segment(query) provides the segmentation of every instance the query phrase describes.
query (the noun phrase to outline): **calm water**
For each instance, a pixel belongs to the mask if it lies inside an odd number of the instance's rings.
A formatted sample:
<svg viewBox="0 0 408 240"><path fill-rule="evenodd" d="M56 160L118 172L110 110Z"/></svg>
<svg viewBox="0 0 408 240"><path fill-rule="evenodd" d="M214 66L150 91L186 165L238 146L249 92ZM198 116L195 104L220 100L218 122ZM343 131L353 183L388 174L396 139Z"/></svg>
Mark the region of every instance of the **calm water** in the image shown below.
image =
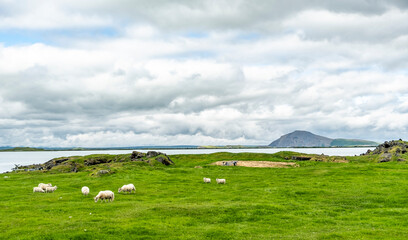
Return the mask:
<svg viewBox="0 0 408 240"><path fill-rule="evenodd" d="M0 173L10 171L16 164L25 165L43 163L56 157L81 156L93 154L127 154L132 152L132 150L105 150L103 151L57 151L35 152L0 152ZM281 151L290 151L315 154L322 154L333 156L335 155L340 156L350 156L359 155L366 152L369 149L375 149L366 147L364 148L281 148L249 149L182 149L160 150L156 150L170 155L177 154L206 154L218 152L226 152L239 153L243 152L260 153L275 153ZM153 151L155 150L150 149L148 150L136 150L142 152Z"/></svg>

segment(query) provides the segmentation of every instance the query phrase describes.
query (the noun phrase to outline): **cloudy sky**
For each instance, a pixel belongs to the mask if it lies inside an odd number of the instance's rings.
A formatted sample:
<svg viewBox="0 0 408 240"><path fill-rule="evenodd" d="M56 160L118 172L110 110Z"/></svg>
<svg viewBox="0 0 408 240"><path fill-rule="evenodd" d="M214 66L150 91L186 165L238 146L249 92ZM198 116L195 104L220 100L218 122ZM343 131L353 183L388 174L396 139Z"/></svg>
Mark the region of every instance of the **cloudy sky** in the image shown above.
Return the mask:
<svg viewBox="0 0 408 240"><path fill-rule="evenodd" d="M381 141L406 137L408 132L408 2L404 0L364 0L322 1L287 0L283 1L264 0L153 1L131 0L102 1L98 0L20 1L0 0L0 146L72 146L95 147L147 145L267 144L284 134L296 130L306 130L329 137L356 138Z"/></svg>

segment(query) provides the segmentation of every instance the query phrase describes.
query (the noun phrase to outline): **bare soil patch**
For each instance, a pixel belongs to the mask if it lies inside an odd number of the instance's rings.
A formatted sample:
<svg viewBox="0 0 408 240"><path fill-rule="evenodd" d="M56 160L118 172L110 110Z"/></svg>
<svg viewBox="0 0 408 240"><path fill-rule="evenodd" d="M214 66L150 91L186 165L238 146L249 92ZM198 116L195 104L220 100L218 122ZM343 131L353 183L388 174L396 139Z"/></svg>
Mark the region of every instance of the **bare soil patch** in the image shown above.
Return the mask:
<svg viewBox="0 0 408 240"><path fill-rule="evenodd" d="M282 168L295 167L299 167L299 164L291 162L281 162L261 161L237 161L236 167L237 166L252 167L271 168ZM218 161L212 164L216 165L223 166L223 161Z"/></svg>

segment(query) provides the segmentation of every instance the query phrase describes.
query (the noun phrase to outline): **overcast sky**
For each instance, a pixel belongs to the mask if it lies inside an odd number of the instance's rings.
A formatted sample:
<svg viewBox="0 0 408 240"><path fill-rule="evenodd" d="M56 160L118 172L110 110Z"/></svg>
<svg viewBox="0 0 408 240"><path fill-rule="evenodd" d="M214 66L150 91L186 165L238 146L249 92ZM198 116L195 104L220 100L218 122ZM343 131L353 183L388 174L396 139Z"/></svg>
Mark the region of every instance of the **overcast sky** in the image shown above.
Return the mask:
<svg viewBox="0 0 408 240"><path fill-rule="evenodd" d="M282 135L297 130L305 130L332 138L354 138L381 141L401 138L407 140L408 126L408 0L376 0L312 1L296 0L274 1L240 0L176 1L159 0L155 1L119 0L112 1L88 0L36 1L24 0L20 1L0 0L0 146L97 147L146 145L268 144Z"/></svg>

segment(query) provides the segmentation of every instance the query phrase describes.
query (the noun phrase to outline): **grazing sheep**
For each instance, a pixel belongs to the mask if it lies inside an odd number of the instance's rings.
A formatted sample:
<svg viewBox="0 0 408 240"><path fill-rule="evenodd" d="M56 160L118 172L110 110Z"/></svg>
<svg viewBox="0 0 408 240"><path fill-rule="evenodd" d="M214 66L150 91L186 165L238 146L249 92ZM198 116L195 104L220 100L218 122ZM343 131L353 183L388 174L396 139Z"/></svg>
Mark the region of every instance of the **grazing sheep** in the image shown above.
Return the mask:
<svg viewBox="0 0 408 240"><path fill-rule="evenodd" d="M50 192L54 192L57 188L57 186L53 186L55 187L46 187L45 193L46 191L47 193Z"/></svg>
<svg viewBox="0 0 408 240"><path fill-rule="evenodd" d="M94 199L96 203L100 198L102 202L103 199L104 200L108 200L110 202L114 201L114 194L113 192L109 190L104 190L106 191L100 191L96 197Z"/></svg>
<svg viewBox="0 0 408 240"><path fill-rule="evenodd" d="M226 184L226 180L224 179L219 179L217 178L216 180L217 184Z"/></svg>
<svg viewBox="0 0 408 240"><path fill-rule="evenodd" d="M136 190L134 185L132 184L126 184L128 185L124 185L120 188L118 190L119 193L123 191L124 192L128 192L132 193L133 190L135 192Z"/></svg>
<svg viewBox="0 0 408 240"><path fill-rule="evenodd" d="M83 186L81 190L83 195L88 195L90 191L88 187L84 186L84 188Z"/></svg>
<svg viewBox="0 0 408 240"><path fill-rule="evenodd" d="M52 184L50 183L47 184L41 183L37 186L43 189L44 190L46 190L47 187L52 187Z"/></svg>
<svg viewBox="0 0 408 240"><path fill-rule="evenodd" d="M33 189L33 193L36 192L40 192L44 193L45 192L42 188L38 187L34 187Z"/></svg>
<svg viewBox="0 0 408 240"><path fill-rule="evenodd" d="M203 179L204 183L211 183L211 179L209 178L204 177Z"/></svg>

